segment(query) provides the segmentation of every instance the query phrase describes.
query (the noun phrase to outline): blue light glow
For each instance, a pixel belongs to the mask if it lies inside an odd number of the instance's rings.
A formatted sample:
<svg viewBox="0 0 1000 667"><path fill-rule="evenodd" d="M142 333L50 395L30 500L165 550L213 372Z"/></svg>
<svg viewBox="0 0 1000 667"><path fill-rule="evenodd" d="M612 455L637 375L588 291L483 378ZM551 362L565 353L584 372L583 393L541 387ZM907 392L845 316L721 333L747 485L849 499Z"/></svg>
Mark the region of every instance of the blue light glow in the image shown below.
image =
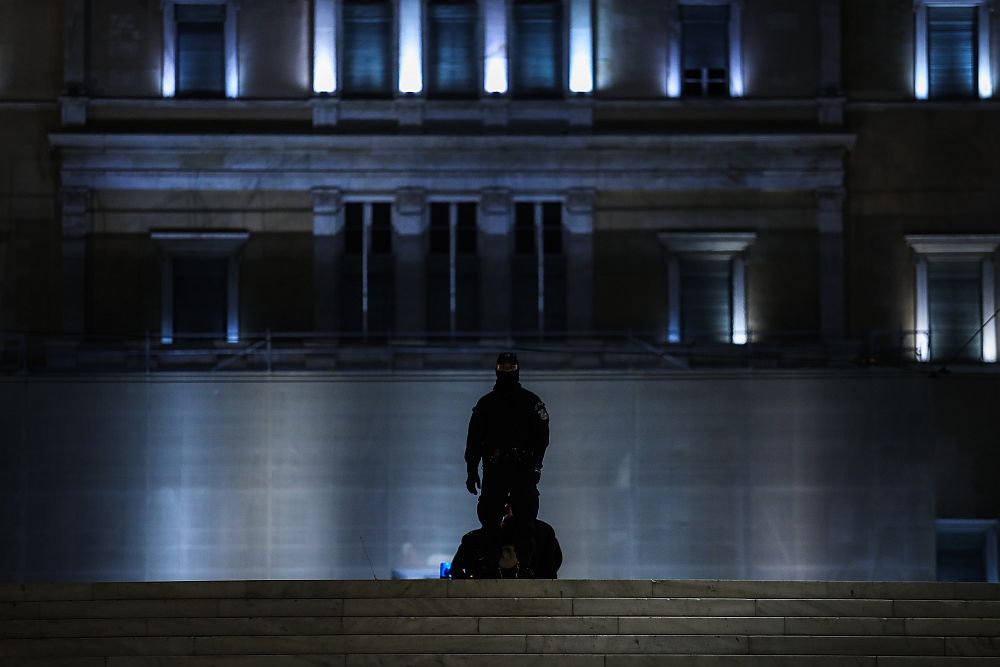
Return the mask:
<svg viewBox="0 0 1000 667"><path fill-rule="evenodd" d="M335 14L333 0L316 0L314 22L314 56L313 89L314 93L323 93L327 94L335 92L337 87L336 71Z"/></svg>
<svg viewBox="0 0 1000 667"><path fill-rule="evenodd" d="M593 91L593 43L590 8L590 0L572 0L570 7L570 73L569 88L572 93L589 93Z"/></svg>
<svg viewBox="0 0 1000 667"><path fill-rule="evenodd" d="M399 92L415 94L421 92L423 87L422 72L422 46L421 5L420 0L399 0L399 73L398 86Z"/></svg>

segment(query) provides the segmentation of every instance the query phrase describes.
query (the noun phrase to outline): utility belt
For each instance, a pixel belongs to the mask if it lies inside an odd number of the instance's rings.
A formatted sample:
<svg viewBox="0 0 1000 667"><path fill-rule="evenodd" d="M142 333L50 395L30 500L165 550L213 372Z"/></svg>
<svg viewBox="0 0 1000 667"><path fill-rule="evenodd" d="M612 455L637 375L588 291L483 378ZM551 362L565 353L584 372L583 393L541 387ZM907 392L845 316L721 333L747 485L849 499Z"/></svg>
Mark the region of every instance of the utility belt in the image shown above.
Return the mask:
<svg viewBox="0 0 1000 667"><path fill-rule="evenodd" d="M536 469L535 454L531 450L515 447L508 447L506 448L497 448L492 450L486 459L486 463L497 465L508 465L528 469Z"/></svg>

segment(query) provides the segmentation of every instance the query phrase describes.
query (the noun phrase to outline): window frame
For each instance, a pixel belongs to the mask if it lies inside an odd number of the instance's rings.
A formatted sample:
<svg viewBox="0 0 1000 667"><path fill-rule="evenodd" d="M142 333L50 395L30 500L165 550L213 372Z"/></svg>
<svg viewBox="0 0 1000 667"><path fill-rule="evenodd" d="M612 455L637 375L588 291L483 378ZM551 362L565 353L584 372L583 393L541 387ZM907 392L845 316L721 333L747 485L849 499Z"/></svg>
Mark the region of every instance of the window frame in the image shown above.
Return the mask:
<svg viewBox="0 0 1000 667"><path fill-rule="evenodd" d="M350 99L389 99L399 94L400 50L400 19L399 12L400 0L385 0L391 14L389 24L389 39L387 59L389 85L386 89L375 95L357 94L345 89L346 76L344 70L346 63L344 29L344 7L348 0L325 0L335 2L334 14L335 20L334 38L335 42L333 51L334 55L334 60L336 88L334 92L341 97L346 97Z"/></svg>
<svg viewBox="0 0 1000 667"><path fill-rule="evenodd" d="M234 344L240 341L239 309L240 263L240 252L249 238L249 231L198 231L154 230L149 236L159 249L160 261L161 298L160 341L162 345L171 345L174 341L174 300L173 267L174 260L179 257L188 258L197 257L222 258L228 260L227 275L226 335L227 343Z"/></svg>
<svg viewBox="0 0 1000 667"><path fill-rule="evenodd" d="M914 271L914 355L916 362L931 362L930 339L933 334L930 327L930 313L928 263L937 259L957 259L981 262L981 307L980 322L986 322L982 329L982 348L980 362L985 363L996 363L998 346L996 319L996 274L997 250L1000 245L1000 235L908 235L904 238L915 254Z"/></svg>
<svg viewBox="0 0 1000 667"><path fill-rule="evenodd" d="M667 69L667 95L672 98L683 98L682 92L683 86L682 53L683 26L680 16L680 5L728 5L730 12L728 38L729 49L728 58L729 98L740 98L745 96L745 87L742 51L742 20L744 0L672 0L670 11L670 43L668 51L670 58L670 63ZM693 98L689 97L683 99L704 99L700 96Z"/></svg>
<svg viewBox="0 0 1000 667"><path fill-rule="evenodd" d="M474 8L475 22L473 30L474 45L473 50L475 61L471 64L476 80L472 90L467 94L444 93L431 90L431 54L432 56L430 6L435 0L422 0L421 12L422 50L422 62L423 92L429 99L444 100L467 100L481 97L485 88L485 74L483 62L486 42L485 13L484 3L479 0L467 0Z"/></svg>
<svg viewBox="0 0 1000 667"><path fill-rule="evenodd" d="M239 83L239 64L237 23L237 2L233 0L162 0L163 38L161 66L161 95L165 98L184 97L178 86L177 49L178 32L175 9L177 5L224 5L226 10L224 24L224 86L223 97L230 99L238 98L240 94Z"/></svg>
<svg viewBox="0 0 1000 667"><path fill-rule="evenodd" d="M914 54L914 95L917 100L940 99L930 97L929 69L930 65L928 17L927 8L932 7L978 7L977 27L978 31L976 79L976 90L979 99L988 99L994 97L994 85L992 71L990 4L992 0L914 0L915 25Z"/></svg>
<svg viewBox="0 0 1000 667"><path fill-rule="evenodd" d="M729 344L742 345L749 343L750 333L748 322L747 275L745 252L756 241L756 232L661 232L657 235L667 254L667 327L666 342L674 344L689 342L683 340L681 301L683 288L680 267L681 256L710 255L730 262L731 276L729 295L731 307Z"/></svg>
<svg viewBox="0 0 1000 667"><path fill-rule="evenodd" d="M936 542L940 544L940 535L945 534L976 535L981 534L984 538L984 550L983 554L986 578L987 583L1000 583L1000 568L997 563L1000 558L998 551L998 533L1000 533L1000 522L996 519L936 519L935 524ZM936 553L940 550L936 548Z"/></svg>
<svg viewBox="0 0 1000 667"><path fill-rule="evenodd" d="M517 56L519 37L516 30L514 7L516 0L512 0L506 5L507 37L507 94L514 99L531 100L555 100L567 98L571 93L569 84L570 80L570 56L571 22L572 0L555 0L560 6L561 59L560 64L560 86L550 95L525 95L517 91L516 69L514 61Z"/></svg>
<svg viewBox="0 0 1000 667"><path fill-rule="evenodd" d="M548 330L545 324L546 303L545 264L546 258L554 255L545 252L544 235L544 204L558 204L560 208L560 225L562 238L559 255L565 258L566 254L568 228L566 224L567 216L566 206L564 197L539 195L541 196L524 195L512 197L510 211L510 233L512 237L512 259L518 254L516 248L516 225L518 204L533 204L534 247L531 255L535 261L535 274L537 290L537 315L538 321L536 334L540 340L550 333L559 334L559 330L552 332ZM518 333L529 334L525 331Z"/></svg>
<svg viewBox="0 0 1000 667"><path fill-rule="evenodd" d="M372 250L372 230L374 219L373 205L384 204L389 206L390 224L390 233L393 237L390 242L390 250L388 254L377 253L382 256L395 257L395 200L393 196L379 195L366 196L358 194L353 196L345 196L342 201L343 215L346 224L346 209L349 204L362 204L362 250L361 254L362 286L362 328L360 332L363 340L367 340L371 334L369 324L370 269L371 257L376 254ZM391 332L379 332L389 335Z"/></svg>
<svg viewBox="0 0 1000 667"><path fill-rule="evenodd" d="M426 212L428 235L430 231L431 206L436 205L444 205L448 206L449 230L449 249L448 253L449 275L449 328L448 332L452 338L459 334L475 333L459 331L457 327L458 299L458 280L459 276L458 265L459 257L469 256L458 252L458 206L462 204L470 204L475 207L476 227L476 248L473 254L476 258L481 258L480 248L481 242L479 238L480 232L481 206L479 198L474 196L460 196L456 197L432 197L427 200ZM431 256L430 243L428 239L428 256ZM427 299L429 304L430 297L428 293Z"/></svg>

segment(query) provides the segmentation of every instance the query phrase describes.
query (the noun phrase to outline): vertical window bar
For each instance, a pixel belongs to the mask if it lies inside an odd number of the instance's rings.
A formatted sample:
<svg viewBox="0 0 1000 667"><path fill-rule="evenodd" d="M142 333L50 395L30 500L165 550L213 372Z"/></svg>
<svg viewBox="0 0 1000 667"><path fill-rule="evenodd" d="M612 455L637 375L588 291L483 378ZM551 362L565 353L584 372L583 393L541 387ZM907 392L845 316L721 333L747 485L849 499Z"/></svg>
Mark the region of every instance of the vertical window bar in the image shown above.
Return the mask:
<svg viewBox="0 0 1000 667"><path fill-rule="evenodd" d="M337 87L336 31L335 0L314 0L313 62L313 92L329 94L335 92Z"/></svg>
<svg viewBox="0 0 1000 667"><path fill-rule="evenodd" d="M744 259L740 254L732 258L732 344L743 345L748 342L746 289L746 268Z"/></svg>
<svg viewBox="0 0 1000 667"><path fill-rule="evenodd" d="M365 203L363 211L362 262L362 330L363 338L367 339L369 331L368 313L369 309L369 259L371 251L371 239L373 215L372 207L372 203Z"/></svg>
<svg viewBox="0 0 1000 667"><path fill-rule="evenodd" d="M450 319L450 332L453 338L456 332L457 312L457 205L453 203L449 205L449 297Z"/></svg>
<svg viewBox="0 0 1000 667"><path fill-rule="evenodd" d="M543 217L543 203L535 203L534 208L535 245L537 266L538 286L538 331L540 339L544 334L545 290L544 265L544 240Z"/></svg>
<svg viewBox="0 0 1000 667"><path fill-rule="evenodd" d="M668 261L668 326L667 339L669 343L681 343L681 319L682 315L681 308L681 276L679 259L673 254Z"/></svg>

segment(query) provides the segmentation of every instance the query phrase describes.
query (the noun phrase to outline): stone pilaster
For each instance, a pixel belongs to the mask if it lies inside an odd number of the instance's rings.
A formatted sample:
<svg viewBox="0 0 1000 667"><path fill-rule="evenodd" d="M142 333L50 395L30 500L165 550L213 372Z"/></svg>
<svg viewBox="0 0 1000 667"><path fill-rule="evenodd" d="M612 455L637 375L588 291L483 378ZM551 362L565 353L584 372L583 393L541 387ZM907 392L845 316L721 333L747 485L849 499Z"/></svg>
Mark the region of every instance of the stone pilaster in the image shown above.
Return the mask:
<svg viewBox="0 0 1000 667"><path fill-rule="evenodd" d="M344 222L341 190L334 188L315 188L311 190L313 205L313 251L314 273L314 330L318 332L331 333L339 331L339 292L340 266L343 253L343 232Z"/></svg>
<svg viewBox="0 0 1000 667"><path fill-rule="evenodd" d="M514 247L512 201L510 191L505 189L486 189L481 192L478 218L479 236L481 326L485 338L505 340L510 338L512 310L511 298L512 282L512 259Z"/></svg>
<svg viewBox="0 0 1000 667"><path fill-rule="evenodd" d="M818 120L821 125L843 125L843 120L845 99L843 95L841 64L841 42L842 38L841 21L842 5L841 0L821 0L819 8L820 59L819 66L820 79L819 114Z"/></svg>
<svg viewBox="0 0 1000 667"><path fill-rule="evenodd" d="M426 211L426 191L420 188L405 188L397 191L392 219L393 231L393 247L395 282L395 330L402 338L421 339L426 329L426 266L428 221Z"/></svg>
<svg viewBox="0 0 1000 667"><path fill-rule="evenodd" d="M844 215L844 207L845 193L843 189L836 188L817 191L817 220L819 235L819 268L821 331L824 340L830 342L844 339L846 328L845 293Z"/></svg>
<svg viewBox="0 0 1000 667"><path fill-rule="evenodd" d="M85 188L62 188L61 193L62 252L62 332L71 336L82 336L86 330L85 312L86 308L86 255L87 235L89 231L89 213L90 191Z"/></svg>
<svg viewBox="0 0 1000 667"><path fill-rule="evenodd" d="M566 194L564 213L564 231L567 265L567 327L570 331L584 334L593 330L593 243L595 191L587 189L573 189Z"/></svg>
<svg viewBox="0 0 1000 667"><path fill-rule="evenodd" d="M62 126L81 126L86 124L87 112L86 81L86 71L87 27L86 20L87 0L64 0L63 41L63 72L64 76L63 95L59 97L61 121Z"/></svg>

